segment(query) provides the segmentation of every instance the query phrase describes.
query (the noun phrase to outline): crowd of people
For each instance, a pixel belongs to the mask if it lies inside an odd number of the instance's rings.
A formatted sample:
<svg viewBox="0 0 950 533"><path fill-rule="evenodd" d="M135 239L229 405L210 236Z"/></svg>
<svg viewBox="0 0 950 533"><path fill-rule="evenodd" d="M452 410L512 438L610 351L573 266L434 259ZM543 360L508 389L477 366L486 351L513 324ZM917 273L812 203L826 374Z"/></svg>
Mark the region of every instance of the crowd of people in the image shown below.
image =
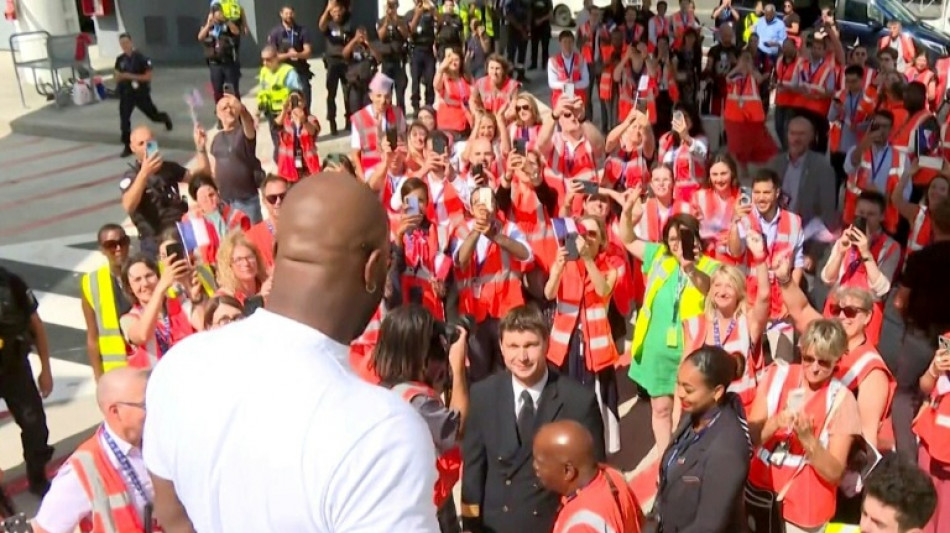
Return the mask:
<svg viewBox="0 0 950 533"><path fill-rule="evenodd" d="M96 531L143 531L153 515L166 532L243 530L508 532L641 531L652 520L662 532L834 532L859 523L862 532L937 533L950 528L950 291L944 275L950 268L950 134L943 107L950 61L919 53L895 21L876 49L842 43L830 8L812 29L803 27L792 6L760 5L743 21L729 0L715 10L716 42L703 59L701 27L689 0L668 16L666 1L634 7L586 5L575 31L562 31L549 58L551 0L488 3L421 0L405 15L391 3L375 31L353 26L347 2L331 0L316 26L325 35L329 131L337 135L335 96L342 85L350 153L321 153L321 122L310 113L312 40L287 6L263 50L257 110L245 108L233 70L245 16L233 1L216 1L198 38L207 43L219 132L194 127L195 161L190 169L164 159L147 127L132 129L124 140L136 162L120 183L122 204L137 228L138 252L121 224L104 224L96 236L107 263L82 279L86 343L106 424L61 468L35 519L36 531L69 532L82 520ZM649 405L659 470L656 502L643 508L621 473L605 463L622 448L618 383L631 379ZM261 126L274 139L276 173L267 176L254 152ZM546 69L550 112L522 85L535 68ZM721 117L725 144L715 152L702 117ZM461 482L461 508L451 495ZM824 301L812 289L831 287Z"/></svg>

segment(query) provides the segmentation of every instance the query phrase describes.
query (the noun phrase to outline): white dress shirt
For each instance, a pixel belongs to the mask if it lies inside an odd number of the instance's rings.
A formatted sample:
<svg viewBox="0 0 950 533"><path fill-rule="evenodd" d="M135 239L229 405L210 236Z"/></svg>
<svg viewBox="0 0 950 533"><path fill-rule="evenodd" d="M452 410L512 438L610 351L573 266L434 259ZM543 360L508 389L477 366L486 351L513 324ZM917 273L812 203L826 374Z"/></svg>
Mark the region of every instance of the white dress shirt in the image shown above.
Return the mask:
<svg viewBox="0 0 950 533"><path fill-rule="evenodd" d="M529 387L526 386L520 382L512 375L512 383L514 395L515 418L517 418L521 410L524 406L524 402L521 397L523 391L527 390L533 402L535 410L537 411L540 398L549 376L545 368L545 373L541 380Z"/></svg>
<svg viewBox="0 0 950 533"><path fill-rule="evenodd" d="M754 208L753 212L758 221L764 237L767 251L771 251L777 240L782 209L777 209L774 218L770 221L766 220L758 210ZM798 234L790 237L793 241L791 254L792 264L793 268L804 268L804 254L803 252L804 234L801 227ZM744 250L747 231L746 223L738 224L738 231ZM788 213L794 216L798 216L790 212Z"/></svg>
<svg viewBox="0 0 950 533"><path fill-rule="evenodd" d="M37 525L49 533L73 533L81 521L92 514L92 506L80 481L78 475L70 463L65 462L53 480L49 491L43 499L35 519ZM120 451L126 455L148 498L154 498L154 491L140 449L127 442L105 426L105 430L114 441ZM144 517L144 510L147 503L137 492L103 437L97 433L102 445L109 460L126 482L127 490L140 517Z"/></svg>
<svg viewBox="0 0 950 533"><path fill-rule="evenodd" d="M565 69L572 69L568 74L568 80L573 79L573 72L579 69L580 77L579 81L573 82L576 90L588 89L590 83L588 66L587 63L580 54L568 56L561 53L549 59L547 68L549 88L553 90L564 90L564 86L571 81L564 81L560 79L557 63L558 55L562 58L565 65Z"/></svg>
<svg viewBox="0 0 950 533"><path fill-rule="evenodd" d="M171 481L197 532L206 533L242 532L347 533L378 531L409 533L438 533L432 490L436 479L434 446L428 427L412 406L386 389L363 382L350 368L348 347L303 324L263 309L247 319L220 329L191 336L176 345L154 369L147 388L148 415L145 428L145 462L152 474Z"/></svg>

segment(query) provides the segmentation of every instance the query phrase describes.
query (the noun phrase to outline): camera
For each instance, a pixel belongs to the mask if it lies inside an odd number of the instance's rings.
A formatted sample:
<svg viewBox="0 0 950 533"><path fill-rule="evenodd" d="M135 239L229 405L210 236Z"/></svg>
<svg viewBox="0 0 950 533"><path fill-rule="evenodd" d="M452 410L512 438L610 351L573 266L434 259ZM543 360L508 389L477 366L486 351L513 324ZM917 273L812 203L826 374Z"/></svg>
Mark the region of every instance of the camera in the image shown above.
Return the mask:
<svg viewBox="0 0 950 533"><path fill-rule="evenodd" d="M475 327L475 320L474 316L468 314L464 314L459 316L456 320L442 321L435 322L434 336L438 339L444 342L446 346L450 346L459 340L460 334L457 328L461 327L467 331L471 335Z"/></svg>

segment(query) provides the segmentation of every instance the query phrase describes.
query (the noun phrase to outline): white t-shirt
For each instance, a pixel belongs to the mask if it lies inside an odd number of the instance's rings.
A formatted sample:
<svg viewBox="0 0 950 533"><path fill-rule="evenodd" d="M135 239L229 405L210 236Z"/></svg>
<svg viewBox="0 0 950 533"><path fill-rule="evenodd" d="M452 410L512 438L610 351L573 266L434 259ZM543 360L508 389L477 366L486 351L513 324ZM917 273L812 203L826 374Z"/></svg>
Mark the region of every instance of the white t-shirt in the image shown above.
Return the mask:
<svg viewBox="0 0 950 533"><path fill-rule="evenodd" d="M146 465L152 474L173 481L178 495L197 531L208 533L243 531L280 531L333 533L388 531L434 533L439 531L432 494L436 477L434 445L425 422L411 406L387 390L361 381L349 368L347 348L308 326L264 310L258 310L252 317L219 330L192 335L175 346L154 369L147 390L148 413L143 447Z"/></svg>

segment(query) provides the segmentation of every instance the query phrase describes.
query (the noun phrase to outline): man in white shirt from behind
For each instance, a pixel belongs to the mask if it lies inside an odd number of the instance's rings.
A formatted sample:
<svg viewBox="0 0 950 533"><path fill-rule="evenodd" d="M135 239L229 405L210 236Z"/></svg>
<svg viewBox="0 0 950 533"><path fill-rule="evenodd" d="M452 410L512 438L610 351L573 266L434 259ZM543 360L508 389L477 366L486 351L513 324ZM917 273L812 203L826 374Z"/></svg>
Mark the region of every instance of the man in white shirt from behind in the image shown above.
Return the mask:
<svg viewBox="0 0 950 533"><path fill-rule="evenodd" d="M314 533L373 532L438 533L432 492L436 476L434 447L425 423L410 405L386 390L362 382L348 367L348 344L362 332L382 298L389 254L386 216L375 194L348 175L323 173L294 187L283 203L272 290L265 308L247 319L218 330L189 337L168 353L154 371L148 391L149 417L146 429L145 459L156 489L155 513L165 532L231 533L236 531Z"/></svg>

